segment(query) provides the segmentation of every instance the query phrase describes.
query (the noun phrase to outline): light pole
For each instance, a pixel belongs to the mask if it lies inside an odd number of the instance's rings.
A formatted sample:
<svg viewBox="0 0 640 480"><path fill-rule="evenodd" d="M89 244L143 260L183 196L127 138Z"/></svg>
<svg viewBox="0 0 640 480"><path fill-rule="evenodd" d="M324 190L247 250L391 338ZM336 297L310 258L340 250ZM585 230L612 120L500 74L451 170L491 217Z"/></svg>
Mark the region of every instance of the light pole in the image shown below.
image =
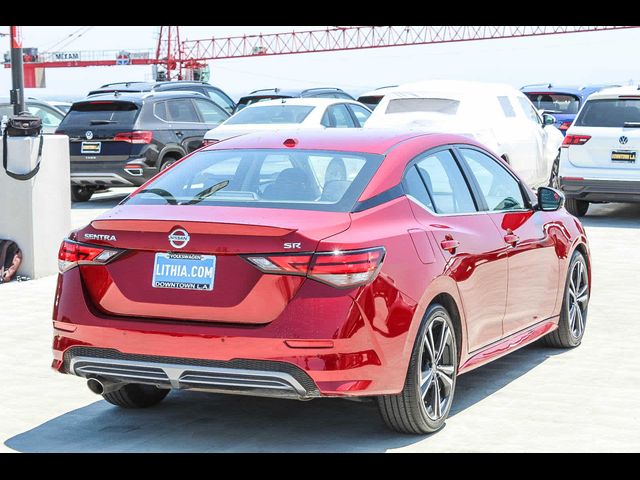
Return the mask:
<svg viewBox="0 0 640 480"><path fill-rule="evenodd" d="M13 113L17 115L25 110L24 95L24 79L23 66L22 43L19 34L19 27L15 26L10 26L11 58L12 82L12 89L10 92L10 100L13 107Z"/></svg>

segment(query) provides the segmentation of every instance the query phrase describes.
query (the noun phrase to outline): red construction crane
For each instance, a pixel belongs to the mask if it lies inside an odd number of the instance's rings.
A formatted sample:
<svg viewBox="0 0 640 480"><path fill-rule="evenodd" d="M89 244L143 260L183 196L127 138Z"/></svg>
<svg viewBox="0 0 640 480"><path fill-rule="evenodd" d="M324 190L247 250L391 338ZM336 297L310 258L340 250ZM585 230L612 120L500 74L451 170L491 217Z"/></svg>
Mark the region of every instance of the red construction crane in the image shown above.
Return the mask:
<svg viewBox="0 0 640 480"><path fill-rule="evenodd" d="M366 26L332 27L306 31L226 37L186 41L180 41L179 26L161 27L156 50L116 50L37 53L32 49L25 49L24 61L25 73L25 87L35 87L37 69L75 67L124 65L155 65L156 78L173 79L193 78L195 73L199 73L207 67L206 61L222 59L351 50L416 45L524 37L637 28L637 26ZM5 57L5 69L10 67L9 59Z"/></svg>

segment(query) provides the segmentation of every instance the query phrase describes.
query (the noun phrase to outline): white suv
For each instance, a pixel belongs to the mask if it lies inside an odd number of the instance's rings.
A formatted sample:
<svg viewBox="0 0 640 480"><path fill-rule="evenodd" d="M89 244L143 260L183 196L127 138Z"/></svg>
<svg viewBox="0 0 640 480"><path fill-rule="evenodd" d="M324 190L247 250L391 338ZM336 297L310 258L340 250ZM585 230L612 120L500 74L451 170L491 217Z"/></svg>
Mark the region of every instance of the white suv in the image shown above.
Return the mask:
<svg viewBox="0 0 640 480"><path fill-rule="evenodd" d="M398 127L426 131L452 132L470 136L486 146L509 163L531 187L551 185L556 188L560 146L563 140L563 134L553 125L555 118L547 114L541 115L523 93L509 85L469 81L441 80L431 80L401 85L387 91L365 124L365 128Z"/></svg>
<svg viewBox="0 0 640 480"><path fill-rule="evenodd" d="M567 210L576 216L586 215L590 202L640 202L640 168L638 164L637 153L640 148L640 90L635 87L626 86L602 90L589 96L569 129L562 146L559 172L560 187L565 193Z"/></svg>

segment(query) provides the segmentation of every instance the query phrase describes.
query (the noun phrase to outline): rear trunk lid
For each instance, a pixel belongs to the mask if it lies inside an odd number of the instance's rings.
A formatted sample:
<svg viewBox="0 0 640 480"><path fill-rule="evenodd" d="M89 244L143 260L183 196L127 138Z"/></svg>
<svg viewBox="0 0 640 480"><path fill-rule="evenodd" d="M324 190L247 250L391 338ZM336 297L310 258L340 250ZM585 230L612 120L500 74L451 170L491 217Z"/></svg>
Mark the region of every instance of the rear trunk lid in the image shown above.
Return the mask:
<svg viewBox="0 0 640 480"><path fill-rule="evenodd" d="M567 147L567 157L570 163L579 167L598 168L621 171L630 170L639 170L640 158L636 158L640 149L640 97L633 98L612 98L588 100L576 119L573 126L567 131L567 135L581 135L591 137L582 145L571 145Z"/></svg>
<svg viewBox="0 0 640 480"><path fill-rule="evenodd" d="M70 140L70 157L72 162L91 161L124 161L141 149L142 145L124 141L117 141L113 138L119 133L133 132L136 120L140 111L140 106L133 102L125 101L112 101L94 100L74 103L70 110L58 128L58 133L66 134Z"/></svg>
<svg viewBox="0 0 640 480"><path fill-rule="evenodd" d="M248 254L314 252L321 239L345 230L351 223L347 212L304 211L263 208L258 213L251 207L122 205L105 214L77 233L78 241L110 245L127 251L114 261L104 266L80 266L83 282L94 305L108 314L137 317L164 318L180 321L226 322L240 324L266 324L278 317L293 298L305 279L301 276L265 274L240 255ZM198 280L202 289L166 288L173 280L171 268L176 272L184 266L190 274L193 265L213 269L213 276L207 273ZM154 286L154 277L166 282ZM173 246L169 236L173 233Z"/></svg>
<svg viewBox="0 0 640 480"><path fill-rule="evenodd" d="M587 135L591 137L584 145L572 145L567 148L567 157L570 163L576 166L592 168L604 168L608 170L639 170L640 158L636 158L640 149L640 128L585 127L573 127L568 130L567 135Z"/></svg>

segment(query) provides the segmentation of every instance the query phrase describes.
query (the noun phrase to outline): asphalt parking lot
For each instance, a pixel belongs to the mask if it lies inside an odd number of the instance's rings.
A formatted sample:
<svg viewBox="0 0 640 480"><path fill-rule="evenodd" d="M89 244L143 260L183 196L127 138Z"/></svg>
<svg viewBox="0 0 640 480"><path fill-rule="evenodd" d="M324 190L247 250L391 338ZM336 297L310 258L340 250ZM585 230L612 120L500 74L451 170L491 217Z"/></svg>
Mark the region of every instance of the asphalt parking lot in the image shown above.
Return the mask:
<svg viewBox="0 0 640 480"><path fill-rule="evenodd" d="M640 258L640 205L611 204L592 207L584 220L591 246L593 267L593 288L585 337L582 346L568 351L549 349L535 344L460 377L451 414L443 430L430 436L407 436L389 432L379 418L375 404L326 399L304 402L174 391L162 404L149 410L127 411L114 407L92 394L81 379L51 371L51 312L56 276L0 286L0 363L4 368L4 380L0 392L0 451L35 452L278 452L282 451L375 452L602 451L636 451L640 449L640 350L635 343L640 337L637 274ZM96 196L90 203L73 205L72 226L77 228L119 201L123 194L107 192Z"/></svg>

